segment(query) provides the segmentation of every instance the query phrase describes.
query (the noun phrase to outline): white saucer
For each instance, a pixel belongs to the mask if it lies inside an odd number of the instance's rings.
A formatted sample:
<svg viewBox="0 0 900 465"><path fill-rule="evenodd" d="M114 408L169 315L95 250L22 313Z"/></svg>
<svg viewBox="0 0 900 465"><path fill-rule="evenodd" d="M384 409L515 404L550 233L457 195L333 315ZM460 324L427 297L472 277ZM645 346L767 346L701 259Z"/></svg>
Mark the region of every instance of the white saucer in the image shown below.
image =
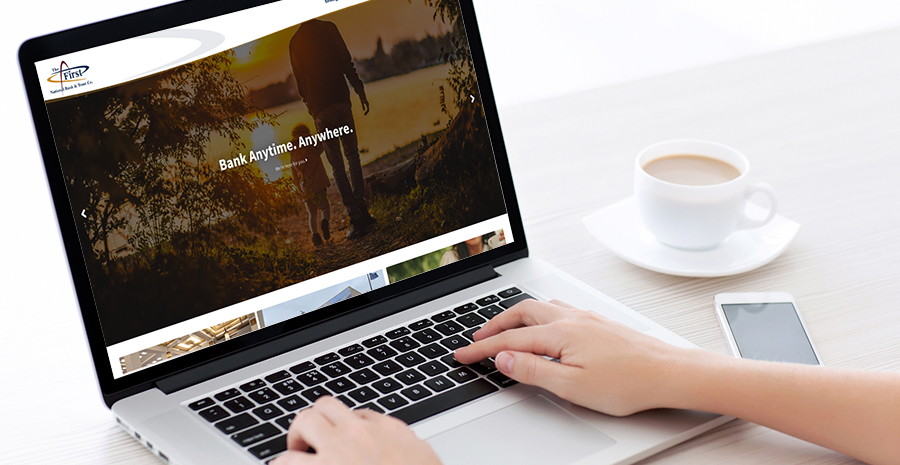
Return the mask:
<svg viewBox="0 0 900 465"><path fill-rule="evenodd" d="M782 253L795 237L801 225L779 215L766 225L758 229L737 231L724 243L714 249L706 251L684 251L660 244L641 222L634 197L630 197L583 218L585 226L598 240L616 255L633 264L659 273L690 277L718 277L743 273L768 264ZM767 210L750 203L746 212L752 217L764 217Z"/></svg>

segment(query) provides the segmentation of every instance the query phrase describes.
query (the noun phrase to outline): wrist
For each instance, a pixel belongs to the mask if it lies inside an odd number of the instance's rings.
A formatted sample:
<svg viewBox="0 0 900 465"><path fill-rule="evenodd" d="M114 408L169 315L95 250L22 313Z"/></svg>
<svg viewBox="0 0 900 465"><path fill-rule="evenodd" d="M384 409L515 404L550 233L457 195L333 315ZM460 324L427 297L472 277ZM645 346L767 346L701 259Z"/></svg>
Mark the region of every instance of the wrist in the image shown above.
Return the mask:
<svg viewBox="0 0 900 465"><path fill-rule="evenodd" d="M662 398L665 402L665 407L705 411L715 411L715 401L719 396L718 389L728 389L728 367L737 360L724 355L700 349L690 348L676 348L672 355L674 360L667 364L668 373L666 377L667 383L666 393Z"/></svg>

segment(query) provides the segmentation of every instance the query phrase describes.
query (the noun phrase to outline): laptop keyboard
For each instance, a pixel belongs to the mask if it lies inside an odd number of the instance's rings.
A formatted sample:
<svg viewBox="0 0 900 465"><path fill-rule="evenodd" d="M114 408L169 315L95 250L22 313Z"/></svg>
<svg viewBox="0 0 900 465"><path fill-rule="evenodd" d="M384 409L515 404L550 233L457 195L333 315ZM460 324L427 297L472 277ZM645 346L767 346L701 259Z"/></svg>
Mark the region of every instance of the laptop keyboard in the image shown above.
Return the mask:
<svg viewBox="0 0 900 465"><path fill-rule="evenodd" d="M294 415L322 396L332 395L353 409L366 408L393 416L411 424L517 383L499 372L491 359L472 365L462 365L453 358L452 351L472 343L474 334L489 319L522 300L534 298L514 286L454 308L437 312L429 316L274 372L186 404L186 406L259 460L268 460L286 450L286 434Z"/></svg>

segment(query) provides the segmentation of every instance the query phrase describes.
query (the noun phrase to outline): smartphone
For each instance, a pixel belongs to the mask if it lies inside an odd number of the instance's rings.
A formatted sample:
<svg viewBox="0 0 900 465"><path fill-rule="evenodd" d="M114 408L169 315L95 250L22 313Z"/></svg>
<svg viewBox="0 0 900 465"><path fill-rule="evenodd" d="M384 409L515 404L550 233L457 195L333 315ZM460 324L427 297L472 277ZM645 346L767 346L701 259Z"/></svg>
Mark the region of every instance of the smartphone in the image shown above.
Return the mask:
<svg viewBox="0 0 900 465"><path fill-rule="evenodd" d="M715 296L715 309L725 337L734 356L748 359L822 365L821 360L809 335L794 299L790 294L782 292L764 292L762 293L723 293Z"/></svg>

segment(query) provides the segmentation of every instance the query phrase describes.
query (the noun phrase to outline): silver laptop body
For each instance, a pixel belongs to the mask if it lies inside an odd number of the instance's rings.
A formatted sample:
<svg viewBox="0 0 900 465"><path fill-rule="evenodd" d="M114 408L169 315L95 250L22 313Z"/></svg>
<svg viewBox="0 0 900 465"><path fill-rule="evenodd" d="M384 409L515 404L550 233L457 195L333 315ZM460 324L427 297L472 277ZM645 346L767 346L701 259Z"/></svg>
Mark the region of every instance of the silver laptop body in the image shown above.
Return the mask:
<svg viewBox="0 0 900 465"><path fill-rule="evenodd" d="M431 72L466 77L458 66L471 63L469 90L440 81L441 112L454 118L428 117L427 125L442 126L423 138L415 159L418 188L431 182L420 167L431 164L434 152L455 148L452 134L467 134L460 157L486 148L497 171L495 192L502 192L502 214L475 218L429 237L394 247L332 272L368 276L369 287L362 292L323 273L245 296L236 291L234 301L180 320L174 310L187 291L173 280L172 295L156 291L146 299L173 299L164 312L173 322L157 325L139 310L123 319L122 292L150 292L137 277L156 283L141 267L152 257L170 259L153 262L159 276L182 271L167 267L191 232L182 216L170 227L177 231L149 248L138 233L148 218L139 214L150 201L140 199L137 181L117 169L148 166L139 160L152 132L142 121L126 126L137 105L100 105L100 113L89 113L100 97L118 103L144 91L141 83L216 53L226 53L225 68L254 54L242 54L263 42L262 32L233 38L216 27L295 13L290 32L309 19L334 20L349 38L348 24L338 21L359 8L380 8L390 0L342 2L304 0L192 1L175 4L30 40L20 48L20 62L101 391L121 427L163 461L177 464L262 463L278 455L292 413L309 405L317 385L355 407L370 406L407 420L415 433L428 441L446 464L498 463L549 464L635 462L726 422L731 418L694 411L654 410L618 419L576 406L540 389L510 382L489 367L442 367L458 376L446 391L425 381L399 379L395 372L379 377L397 385L396 390L369 390L356 378L344 392L341 378L350 360L372 364L373 350L409 341L424 357L428 342L410 340L408 328L442 326L442 340L431 345L445 356L476 323L503 309L498 297L528 296L542 300L558 299L593 311L675 345L689 347L691 343L543 261L529 256L471 0L440 3L431 21L446 15L457 21L402 46L398 38L388 52L379 36L375 55L364 60L353 56L360 76L348 79L351 100L366 86L377 116L378 95L390 84ZM295 156L254 140L235 157L207 161L206 181L242 169L246 159L260 170L243 172L245 179L267 179L260 189L290 189ZM120 59L123 70L106 85L102 80L117 57L92 54L131 40L148 40L163 47L163 54L144 56L145 68L129 76L129 59ZM240 247L223 226L242 212L225 212L208 223L204 240L231 251ZM380 244L394 218L382 215L362 243L339 237L325 245ZM398 266L420 261L420 250L451 263L401 277ZM407 67L393 55L404 46L432 52L430 64ZM482 237L482 252L464 259L455 245L470 236ZM308 95L277 107L290 116L300 102L321 116L325 111ZM328 381L307 382L311 373L323 372L338 361L345 362ZM166 60L165 45L185 38L201 45L173 52ZM295 304L319 291L322 305L299 311ZM302 90L309 77L296 70L285 82ZM341 212L350 201L333 191L331 212ZM197 309L220 297L197 288ZM110 132L128 134L140 148L131 153L131 142L108 138ZM362 148L365 116L353 106ZM87 156L96 153L122 158L108 165ZM275 246L316 254L315 250L285 241ZM98 114L119 115L92 129ZM463 400L460 392L475 385L483 390ZM101 148L82 149L84 133ZM104 169L84 172L81 163L96 163ZM423 359L401 368L425 370ZM211 315L226 315L231 315L222 326ZM139 329L122 328L130 317ZM87 174L104 181L79 182ZM346 232L336 219L333 234ZM254 158L245 158L248 148L258 149ZM441 54L428 41L444 43ZM103 175L120 185L109 189ZM394 211L383 203L372 211ZM281 167L272 171L268 155ZM127 201L116 200L121 186ZM445 106L457 93L456 107ZM315 133L320 118L309 124ZM122 218L116 227L108 218ZM281 403L295 396L298 403Z"/></svg>

